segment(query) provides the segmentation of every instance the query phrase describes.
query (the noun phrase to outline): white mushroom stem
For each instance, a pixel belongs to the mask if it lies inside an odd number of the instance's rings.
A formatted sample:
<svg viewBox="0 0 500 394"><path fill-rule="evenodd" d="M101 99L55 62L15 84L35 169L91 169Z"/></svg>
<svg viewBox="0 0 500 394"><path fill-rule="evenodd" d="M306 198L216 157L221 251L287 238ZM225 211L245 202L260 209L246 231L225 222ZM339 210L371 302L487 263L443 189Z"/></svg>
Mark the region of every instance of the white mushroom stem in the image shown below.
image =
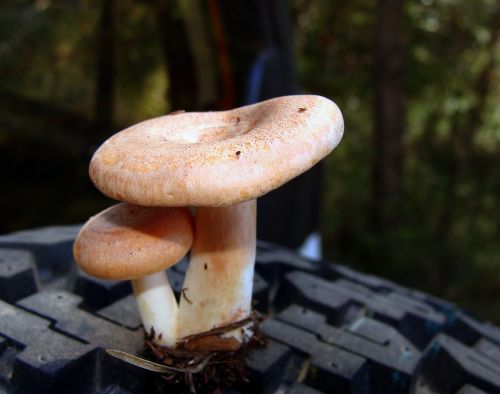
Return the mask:
<svg viewBox="0 0 500 394"><path fill-rule="evenodd" d="M169 347L175 347L177 336L178 306L177 301L164 271L161 271L138 279L131 280L142 322L145 330L149 335L153 328L155 335L153 340L156 344Z"/></svg>
<svg viewBox="0 0 500 394"><path fill-rule="evenodd" d="M256 199L226 207L197 207L195 218L195 235L188 270L186 274L180 301L178 337L181 338L200 333L241 320L249 316L251 312L252 293L256 246ZM241 330L235 330L224 337L232 337L241 343L244 339Z"/></svg>

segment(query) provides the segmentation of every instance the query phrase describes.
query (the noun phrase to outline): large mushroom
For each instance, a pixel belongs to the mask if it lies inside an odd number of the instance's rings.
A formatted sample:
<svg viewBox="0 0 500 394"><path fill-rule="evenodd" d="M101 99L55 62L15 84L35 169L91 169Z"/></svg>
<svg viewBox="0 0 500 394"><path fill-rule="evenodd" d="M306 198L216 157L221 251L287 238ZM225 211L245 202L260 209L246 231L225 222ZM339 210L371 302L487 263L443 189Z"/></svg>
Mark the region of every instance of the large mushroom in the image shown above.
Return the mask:
<svg viewBox="0 0 500 394"><path fill-rule="evenodd" d="M145 206L196 206L194 242L179 309L178 338L184 338L208 332L248 318L251 312L251 303L256 241L256 198L282 185L310 168L332 151L339 142L343 133L343 120L339 108L331 101L321 96L300 95L282 97L224 112L184 113L164 116L137 124L112 136L97 150L90 164L90 176L97 188L110 197ZM217 335L217 341L204 341L198 345L208 350L236 349L245 340L244 329Z"/></svg>
<svg viewBox="0 0 500 394"><path fill-rule="evenodd" d="M160 345L174 348L177 338L178 304L164 270L173 265L183 258L191 247L193 239L193 226L191 212L186 208L159 208L143 207L125 203L120 203L109 208L89 219L77 235L74 245L74 257L80 268L89 274L103 279L131 280L138 307L144 328L148 334L154 333L152 340Z"/></svg>

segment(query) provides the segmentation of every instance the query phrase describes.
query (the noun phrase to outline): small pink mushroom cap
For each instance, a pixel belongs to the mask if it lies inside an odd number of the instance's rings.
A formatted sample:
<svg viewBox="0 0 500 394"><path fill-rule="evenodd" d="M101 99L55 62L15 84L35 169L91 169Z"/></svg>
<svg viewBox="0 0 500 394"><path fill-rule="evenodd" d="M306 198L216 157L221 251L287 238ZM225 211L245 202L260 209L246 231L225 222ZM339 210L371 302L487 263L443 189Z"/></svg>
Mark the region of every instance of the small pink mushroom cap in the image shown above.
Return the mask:
<svg viewBox="0 0 500 394"><path fill-rule="evenodd" d="M128 203L120 203L90 218L80 231L75 241L73 249L75 260L82 270L93 276L106 279L125 280L137 279L163 270L178 262L190 250L193 240L193 224L191 212L186 208L157 208L136 206Z"/></svg>

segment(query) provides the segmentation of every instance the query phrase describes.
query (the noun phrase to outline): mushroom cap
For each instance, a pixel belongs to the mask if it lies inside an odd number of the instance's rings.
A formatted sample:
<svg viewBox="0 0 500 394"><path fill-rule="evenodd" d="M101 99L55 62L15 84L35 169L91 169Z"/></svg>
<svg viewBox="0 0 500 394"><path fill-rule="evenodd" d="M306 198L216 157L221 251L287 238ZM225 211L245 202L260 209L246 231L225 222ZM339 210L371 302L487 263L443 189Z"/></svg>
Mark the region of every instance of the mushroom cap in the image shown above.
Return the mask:
<svg viewBox="0 0 500 394"><path fill-rule="evenodd" d="M142 207L126 203L119 203L90 218L82 228L76 238L73 249L75 260L81 269L91 275L102 278L126 280L135 279L164 270L179 261L190 250L193 240L193 222L191 213L188 208L162 208Z"/></svg>
<svg viewBox="0 0 500 394"><path fill-rule="evenodd" d="M340 110L333 102L321 96L298 95L281 97L227 111L172 114L145 121L124 130L110 137L95 153L90 163L90 176L96 187L111 198L146 206L225 206L259 197L280 186L309 169L333 150L339 142L343 133L343 120Z"/></svg>

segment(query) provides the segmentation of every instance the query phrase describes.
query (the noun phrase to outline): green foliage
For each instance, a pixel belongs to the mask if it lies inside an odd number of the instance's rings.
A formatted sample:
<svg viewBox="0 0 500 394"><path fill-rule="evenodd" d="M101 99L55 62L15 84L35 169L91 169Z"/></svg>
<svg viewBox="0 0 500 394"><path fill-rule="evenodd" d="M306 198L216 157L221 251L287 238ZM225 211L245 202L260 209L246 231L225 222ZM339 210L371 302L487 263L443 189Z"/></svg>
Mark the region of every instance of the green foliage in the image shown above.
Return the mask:
<svg viewBox="0 0 500 394"><path fill-rule="evenodd" d="M407 122L404 140L404 194L400 209L400 223L383 235L374 232L371 225L372 205L372 172L374 109L374 52L376 1L318 1L313 3L297 0L294 4L296 45L300 76L306 90L321 93L336 100L344 112L346 131L342 143L327 161L323 224L327 257L342 260L361 268L460 302L483 316L500 322L496 313L500 304L500 256L498 242L500 215L498 200L500 180L495 171L500 157L498 95L498 36L499 2L490 0L475 1L461 0L426 0L406 2L405 38L405 90L407 101Z"/></svg>
<svg viewBox="0 0 500 394"><path fill-rule="evenodd" d="M60 107L79 112L91 118L93 113L96 73L96 54L100 1L86 0L72 3L48 1L14 2L11 6L0 6L0 89L19 92L26 96L48 102ZM150 5L130 0L116 2L115 10L116 74L116 96L118 111L118 124L128 124L164 113L168 109L164 94L168 84L156 23L154 11Z"/></svg>

